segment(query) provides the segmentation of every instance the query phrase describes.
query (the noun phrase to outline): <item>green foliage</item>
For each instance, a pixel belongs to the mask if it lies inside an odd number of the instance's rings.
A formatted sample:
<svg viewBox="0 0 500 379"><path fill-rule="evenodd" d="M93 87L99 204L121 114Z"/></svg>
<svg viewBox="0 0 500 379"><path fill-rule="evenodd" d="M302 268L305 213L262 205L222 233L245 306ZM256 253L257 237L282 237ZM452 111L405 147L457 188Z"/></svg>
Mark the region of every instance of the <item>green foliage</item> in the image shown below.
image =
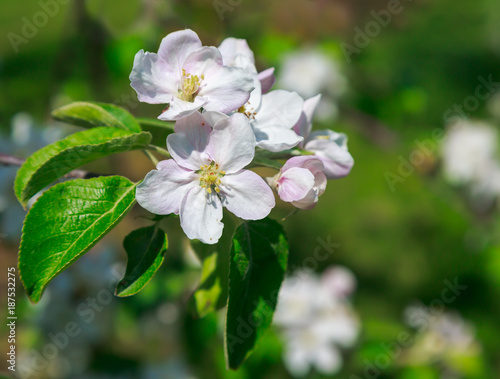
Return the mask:
<svg viewBox="0 0 500 379"><path fill-rule="evenodd" d="M16 195L21 204L25 206L30 198L46 186L73 170L85 164L103 157L130 150L145 149L152 137L149 132L133 133L127 130L116 128L99 127L79 132L43 148L29 157L19 170L14 185Z"/></svg>
<svg viewBox="0 0 500 379"><path fill-rule="evenodd" d="M57 109L52 112L52 117L57 120L76 125L89 128L91 127L104 126L127 129L133 132L140 132L141 128L136 120L129 112L122 108L111 104L84 102L75 102Z"/></svg>
<svg viewBox="0 0 500 379"><path fill-rule="evenodd" d="M221 255L219 252L219 244L215 245L206 245L196 240L192 240L191 245L202 262L202 267L200 283L191 300L192 305L195 309L196 313L199 317L203 317L221 308L225 305L226 299L223 295L223 291L227 296L227 290L223 284L223 276L228 274L221 268L225 268L221 261Z"/></svg>
<svg viewBox="0 0 500 379"><path fill-rule="evenodd" d="M288 253L288 243L281 224L267 218L262 220L245 222L238 227L233 237L229 276L229 290L225 337L225 348L228 367L234 369L238 368L252 351L256 344L271 324L280 287L287 267Z"/></svg>
<svg viewBox="0 0 500 379"><path fill-rule="evenodd" d="M35 303L39 301L45 288L52 279L92 247L123 218L135 203L135 190L136 184L121 176L111 176L88 179L79 179L58 184L50 188L38 199L30 210L24 223L19 256L19 273L30 300Z"/></svg>
<svg viewBox="0 0 500 379"><path fill-rule="evenodd" d="M142 290L148 283L159 268L164 260L164 255L168 247L167 235L159 228L158 223L157 224L139 229L132 232L124 239L123 245L127 254L128 260L125 275L118 284L116 290L116 295L122 297L133 295Z"/></svg>

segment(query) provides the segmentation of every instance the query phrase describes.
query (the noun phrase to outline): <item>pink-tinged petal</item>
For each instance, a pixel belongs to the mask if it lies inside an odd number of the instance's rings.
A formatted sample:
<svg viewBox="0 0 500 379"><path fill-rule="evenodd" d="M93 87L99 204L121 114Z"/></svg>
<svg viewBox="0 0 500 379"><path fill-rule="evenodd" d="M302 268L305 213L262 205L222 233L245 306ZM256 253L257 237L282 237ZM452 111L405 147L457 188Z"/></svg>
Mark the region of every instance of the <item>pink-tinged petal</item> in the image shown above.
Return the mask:
<svg viewBox="0 0 500 379"><path fill-rule="evenodd" d="M133 89L137 92L139 101L154 104L162 104L171 102L177 92L177 87L180 77L173 73L165 61L156 54L145 52L142 50L137 53L135 57L132 71L129 77Z"/></svg>
<svg viewBox="0 0 500 379"><path fill-rule="evenodd" d="M294 127L295 132L306 139L311 132L313 116L316 108L321 100L321 94L315 96L304 101L303 110L299 120Z"/></svg>
<svg viewBox="0 0 500 379"><path fill-rule="evenodd" d="M167 107L158 117L158 119L166 121L178 120L197 112L201 108L204 106L207 101L207 99L199 96L195 97L194 101L192 102L185 101L175 96L174 96L171 101Z"/></svg>
<svg viewBox="0 0 500 379"><path fill-rule="evenodd" d="M239 171L253 160L255 153L255 146L256 142L254 134L246 116L240 113L236 113L226 119L221 120L214 125L212 133L210 136L207 148L208 155L219 165L222 170L228 173L233 173Z"/></svg>
<svg viewBox="0 0 500 379"><path fill-rule="evenodd" d="M293 157L288 160L285 164L282 169L283 172L288 169L292 167L299 167L307 169L314 175L315 181L314 186L317 190L317 195L319 196L323 194L326 188L327 180L324 174L325 167L321 160L316 155L303 156Z"/></svg>
<svg viewBox="0 0 500 379"><path fill-rule="evenodd" d="M347 138L344 134L335 132L330 130L320 131L311 133L305 145L305 149L314 153L323 163L325 167L324 173L328 179L334 179L346 176L351 170L354 164L354 159L347 149Z"/></svg>
<svg viewBox="0 0 500 379"><path fill-rule="evenodd" d="M242 170L234 174L230 174L226 175L221 179L222 183L219 187L221 191L220 195L222 200L222 203L227 209L238 217L247 220L256 220L261 219L267 216L275 205L275 201L273 193L271 189L260 176L253 172L248 170Z"/></svg>
<svg viewBox="0 0 500 379"><path fill-rule="evenodd" d="M319 199L318 191L314 188L307 193L305 197L301 199L296 201L292 201L291 204L292 205L297 208L304 210L308 210L313 209L316 205Z"/></svg>
<svg viewBox="0 0 500 379"><path fill-rule="evenodd" d="M277 152L292 148L301 142L303 138L299 136L292 130L287 128L274 126L270 126L263 128L258 127L254 124L252 124L257 142L258 147L274 152Z"/></svg>
<svg viewBox="0 0 500 379"><path fill-rule="evenodd" d="M254 88L253 75L241 68L221 66L213 66L210 70L205 73L205 79L199 92L199 96L206 96L209 100L204 108L208 111L216 111L224 113L229 113L236 110L245 104L250 99L250 93Z"/></svg>
<svg viewBox="0 0 500 379"><path fill-rule="evenodd" d="M224 65L229 66L237 66L234 61L238 55L244 55L253 65L255 62L254 55L252 51L249 47L247 41L244 39L238 39L230 37L222 41L219 47L219 49L223 57Z"/></svg>
<svg viewBox="0 0 500 379"><path fill-rule="evenodd" d="M282 168L282 172L283 172L293 167L297 167L304 168L310 170L314 174L319 171L323 171L324 167L319 159L313 155L306 155L304 156L298 156L288 159L285 163Z"/></svg>
<svg viewBox="0 0 500 379"><path fill-rule="evenodd" d="M147 174L142 183L137 186L136 193L137 202L144 208L152 213L160 215L164 215L172 213L178 214L180 206L184 197L192 187L198 186L198 175L191 170L187 170L179 166L173 159L160 161L157 166L157 170L153 170Z"/></svg>
<svg viewBox="0 0 500 379"><path fill-rule="evenodd" d="M202 74L209 75L212 70L222 67L222 57L220 53L217 49L218 48L205 46L192 52L186 59L182 67L188 74L197 75L200 77Z"/></svg>
<svg viewBox="0 0 500 379"><path fill-rule="evenodd" d="M292 129L299 119L302 112L304 100L299 95L294 92L290 92L282 90L274 90L262 96L260 108L258 109L254 124L257 125L260 130L264 130L269 127L280 127L290 129Z"/></svg>
<svg viewBox="0 0 500 379"><path fill-rule="evenodd" d="M263 71L258 74L258 78L261 84L262 89L262 93L264 94L270 91L275 82L275 78L274 73L275 69L274 68L270 68Z"/></svg>
<svg viewBox="0 0 500 379"><path fill-rule="evenodd" d="M223 215L221 202L215 193L209 194L200 186L198 185L191 188L183 200L180 210L180 224L187 237L191 239L197 239L206 244L213 244L217 243L222 234L223 228L223 223L221 222Z"/></svg>
<svg viewBox="0 0 500 379"><path fill-rule="evenodd" d="M183 167L193 170L199 170L200 166L210 163L210 158L206 152L207 145L211 131L211 128L200 113L196 112L189 116L177 121L175 125L175 133L171 134L167 137L167 146L170 153L177 163Z"/></svg>
<svg viewBox="0 0 500 379"><path fill-rule="evenodd" d="M314 176L308 169L297 167L292 167L286 170L283 170L277 182L277 191L280 198L286 202L290 202L303 199L313 187L315 181Z"/></svg>
<svg viewBox="0 0 500 379"><path fill-rule="evenodd" d="M197 34L191 30L188 29L184 30L173 32L164 37L160 45L158 53L168 65L171 71L178 75L182 75L182 70L184 62L191 53L202 47L202 44Z"/></svg>

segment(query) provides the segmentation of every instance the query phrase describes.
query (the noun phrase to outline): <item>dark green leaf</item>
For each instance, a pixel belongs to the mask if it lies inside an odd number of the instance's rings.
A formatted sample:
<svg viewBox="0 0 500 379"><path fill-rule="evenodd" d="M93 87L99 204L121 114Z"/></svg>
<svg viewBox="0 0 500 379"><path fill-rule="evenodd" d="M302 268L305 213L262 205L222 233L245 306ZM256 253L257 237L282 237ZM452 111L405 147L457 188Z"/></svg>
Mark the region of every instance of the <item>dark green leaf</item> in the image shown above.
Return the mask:
<svg viewBox="0 0 500 379"><path fill-rule="evenodd" d="M112 104L84 102L75 102L57 109L52 112L52 117L57 120L76 125L89 128L91 127L104 126L121 128L129 130L133 132L141 132L141 128L133 116L127 110Z"/></svg>
<svg viewBox="0 0 500 379"><path fill-rule="evenodd" d="M151 139L151 135L147 132L135 133L119 128L100 127L79 132L69 136L62 140L47 146L36 152L28 158L18 171L14 187L16 195L21 204L25 206L30 198L45 187L74 169L95 160L112 154L139 149L145 149Z"/></svg>
<svg viewBox="0 0 500 379"><path fill-rule="evenodd" d="M149 282L164 260L164 255L168 246L166 235L156 224L151 226L135 230L126 237L123 244L128 258L126 271L124 276L117 286L115 294L121 297L133 295L140 291Z"/></svg>
<svg viewBox="0 0 500 379"><path fill-rule="evenodd" d="M282 227L276 222L267 218L263 220L245 222L238 227L233 237L233 244L231 250L231 256L229 278L229 291L226 321L225 348L228 367L232 369L238 368L252 351L256 344L271 324L273 315L276 305L278 294L287 266L288 252L288 243Z"/></svg>
<svg viewBox="0 0 500 379"><path fill-rule="evenodd" d="M136 184L121 176L109 176L89 179L80 179L57 184L49 189L36 201L26 217L24 223L19 256L19 270L21 279L31 301L38 302L45 288L52 279L92 247L110 230L122 219L135 203L135 190Z"/></svg>

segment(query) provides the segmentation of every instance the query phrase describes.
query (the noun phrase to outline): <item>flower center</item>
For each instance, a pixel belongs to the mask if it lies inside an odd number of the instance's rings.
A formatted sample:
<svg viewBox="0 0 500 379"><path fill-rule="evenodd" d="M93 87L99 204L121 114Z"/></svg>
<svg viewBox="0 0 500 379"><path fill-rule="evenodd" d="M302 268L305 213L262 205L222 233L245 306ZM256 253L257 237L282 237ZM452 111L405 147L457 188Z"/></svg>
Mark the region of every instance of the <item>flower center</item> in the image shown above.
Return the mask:
<svg viewBox="0 0 500 379"><path fill-rule="evenodd" d="M209 165L204 165L200 166L200 170L196 171L200 176L200 186L206 189L207 193L211 194L213 189L217 193L221 192L218 186L221 184L221 178L225 175L225 171L221 170L218 164L212 161Z"/></svg>
<svg viewBox="0 0 500 379"><path fill-rule="evenodd" d="M245 105L244 105L240 107L237 112L244 114L249 120L255 120L256 112L253 112L253 108L252 107L250 111L248 110L247 110Z"/></svg>
<svg viewBox="0 0 500 379"><path fill-rule="evenodd" d="M179 96L183 101L193 102L201 87L201 83L204 79L204 73L199 78L198 75L193 75L186 72L185 69L182 69L182 80L181 84L182 88L179 91Z"/></svg>

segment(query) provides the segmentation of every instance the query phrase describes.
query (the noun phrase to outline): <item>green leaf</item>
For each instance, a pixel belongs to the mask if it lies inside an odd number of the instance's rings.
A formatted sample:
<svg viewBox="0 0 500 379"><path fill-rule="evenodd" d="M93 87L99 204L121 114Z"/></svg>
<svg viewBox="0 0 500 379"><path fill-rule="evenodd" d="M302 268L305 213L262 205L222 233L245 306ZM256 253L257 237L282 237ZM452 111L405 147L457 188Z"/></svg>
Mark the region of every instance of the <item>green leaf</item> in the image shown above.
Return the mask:
<svg viewBox="0 0 500 379"><path fill-rule="evenodd" d="M18 171L14 186L15 194L22 205L26 206L29 199L46 186L73 170L87 163L112 154L146 148L152 136L148 132L134 133L127 130L116 128L100 127L79 132L69 136L62 140L49 145L36 152L28 158Z"/></svg>
<svg viewBox="0 0 500 379"><path fill-rule="evenodd" d="M200 283L197 289L193 294L191 301L198 317L203 317L225 306L226 297L222 296L225 291L227 297L227 280L224 280L224 272L220 269L224 266L224 262L221 262L221 256L218 252L218 245L206 245L196 240L192 240L191 245L202 262L202 267L200 279ZM227 274L227 266L225 271Z"/></svg>
<svg viewBox="0 0 500 379"><path fill-rule="evenodd" d="M144 288L159 268L163 261L168 245L166 234L156 224L151 226L142 228L131 232L124 240L123 244L127 254L128 259L126 271L124 276L117 286L115 294L121 297L130 296L135 294Z"/></svg>
<svg viewBox="0 0 500 379"><path fill-rule="evenodd" d="M114 127L126 129L135 132L141 132L141 127L135 119L127 110L112 104L84 102L75 102L57 109L52 112L52 117L57 120L76 125L88 128L100 126Z"/></svg>
<svg viewBox="0 0 500 379"><path fill-rule="evenodd" d="M122 219L135 203L135 190L136 184L121 176L108 176L89 179L80 179L64 182L56 185L44 192L31 208L24 222L23 231L19 255L19 270L21 279L31 301L35 303L39 301L44 290L52 279L92 247L110 230Z"/></svg>
<svg viewBox="0 0 500 379"><path fill-rule="evenodd" d="M246 222L240 225L234 234L231 255L229 278L229 293L226 320L225 343L226 360L229 368L234 369L238 368L251 353L256 344L271 324L277 300L279 290L286 270L288 257L288 243L282 227L275 221L267 218L262 220Z"/></svg>
<svg viewBox="0 0 500 379"><path fill-rule="evenodd" d="M207 245L197 240L190 240L191 246L199 259L202 263L202 268L200 278L200 283L190 300L190 306L195 312L197 316L201 318L207 315L225 307L227 301L228 287L229 252L232 242L232 238L235 229L234 218L228 216L224 218L225 220L223 234L216 245Z"/></svg>

